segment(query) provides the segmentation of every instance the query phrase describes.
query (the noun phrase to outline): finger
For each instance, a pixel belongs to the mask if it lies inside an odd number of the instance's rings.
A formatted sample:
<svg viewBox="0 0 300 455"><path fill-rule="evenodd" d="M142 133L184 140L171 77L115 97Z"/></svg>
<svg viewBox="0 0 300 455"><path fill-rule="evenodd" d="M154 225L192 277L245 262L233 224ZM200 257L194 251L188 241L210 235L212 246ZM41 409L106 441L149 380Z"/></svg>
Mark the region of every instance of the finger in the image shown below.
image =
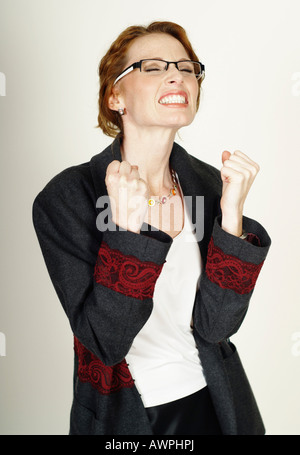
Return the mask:
<svg viewBox="0 0 300 455"><path fill-rule="evenodd" d="M140 178L139 180L138 178L138 187L139 191L143 192L144 194L148 194L149 192L148 185L146 181Z"/></svg>
<svg viewBox="0 0 300 455"><path fill-rule="evenodd" d="M257 172L257 168L253 166L253 165L246 161L242 158L238 158L238 157L233 158L233 154L229 160L224 161L223 166L227 168L229 167L234 169L242 173L246 176L248 177L252 176L256 176Z"/></svg>
<svg viewBox="0 0 300 455"><path fill-rule="evenodd" d="M113 160L107 167L107 171L105 172L108 174L114 173L118 173L119 171L120 166L121 162L117 160Z"/></svg>
<svg viewBox="0 0 300 455"><path fill-rule="evenodd" d="M105 179L105 184L108 186L113 185L116 181L118 178L119 172L120 162L116 160L115 160L111 162L107 167Z"/></svg>
<svg viewBox="0 0 300 455"><path fill-rule="evenodd" d="M130 172L130 177L134 179L139 179L140 177L139 171L138 170L138 166L132 166L131 173Z"/></svg>
<svg viewBox="0 0 300 455"><path fill-rule="evenodd" d="M223 151L222 156L222 163L224 163L224 161L229 159L231 155L232 154L228 151Z"/></svg>
<svg viewBox="0 0 300 455"><path fill-rule="evenodd" d="M241 172L233 167L226 167L224 166L221 170L221 178L223 182L228 182L226 183L233 182L240 183L244 181L245 177L244 173Z"/></svg>
<svg viewBox="0 0 300 455"><path fill-rule="evenodd" d="M139 185L139 180L135 178L133 179L128 182L130 188L131 187L134 191L138 189Z"/></svg>
<svg viewBox="0 0 300 455"><path fill-rule="evenodd" d="M238 159L243 159L247 162L255 167L257 167L259 168L258 164L251 159L245 154L239 150L236 150L231 156L231 158Z"/></svg>
<svg viewBox="0 0 300 455"><path fill-rule="evenodd" d="M251 163L243 157L234 153L233 153L229 159L231 160L229 161L234 161L242 164L246 164L251 165Z"/></svg>
<svg viewBox="0 0 300 455"><path fill-rule="evenodd" d="M131 165L130 163L126 161L122 161L120 165L120 167L119 171L120 175L126 175L130 174L131 170Z"/></svg>

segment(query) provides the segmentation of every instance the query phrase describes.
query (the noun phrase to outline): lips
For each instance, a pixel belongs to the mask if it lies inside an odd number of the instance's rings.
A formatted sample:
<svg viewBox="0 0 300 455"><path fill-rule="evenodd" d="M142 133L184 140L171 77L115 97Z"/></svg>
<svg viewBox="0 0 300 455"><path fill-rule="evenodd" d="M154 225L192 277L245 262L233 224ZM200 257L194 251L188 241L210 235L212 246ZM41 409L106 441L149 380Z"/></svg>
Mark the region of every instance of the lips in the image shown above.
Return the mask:
<svg viewBox="0 0 300 455"><path fill-rule="evenodd" d="M186 105L188 104L188 100L187 95L185 92L170 92L172 93L167 93L165 94L158 100L159 104L166 105Z"/></svg>

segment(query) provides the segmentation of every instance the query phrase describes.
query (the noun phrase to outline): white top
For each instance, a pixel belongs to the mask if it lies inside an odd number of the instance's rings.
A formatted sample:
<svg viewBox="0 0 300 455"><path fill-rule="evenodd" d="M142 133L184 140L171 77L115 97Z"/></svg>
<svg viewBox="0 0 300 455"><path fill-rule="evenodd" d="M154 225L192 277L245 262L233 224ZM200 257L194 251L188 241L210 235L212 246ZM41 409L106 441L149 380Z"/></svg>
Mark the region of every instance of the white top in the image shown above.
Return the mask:
<svg viewBox="0 0 300 455"><path fill-rule="evenodd" d="M150 407L176 400L189 395L203 388L206 384L191 327L192 313L195 297L202 266L200 251L195 236L192 232L192 225L185 206L185 218L183 230L174 238L161 273L156 283L153 298L154 305L153 310L148 320L134 340L130 350L126 357L130 371L145 407Z"/></svg>

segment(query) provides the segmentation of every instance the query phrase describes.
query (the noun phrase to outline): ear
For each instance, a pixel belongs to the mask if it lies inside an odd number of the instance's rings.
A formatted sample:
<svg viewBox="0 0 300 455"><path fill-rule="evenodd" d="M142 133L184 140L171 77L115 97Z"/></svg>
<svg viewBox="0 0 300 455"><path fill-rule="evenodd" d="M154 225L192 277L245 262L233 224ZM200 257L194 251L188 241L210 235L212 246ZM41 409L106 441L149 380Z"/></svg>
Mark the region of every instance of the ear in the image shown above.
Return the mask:
<svg viewBox="0 0 300 455"><path fill-rule="evenodd" d="M111 94L108 99L108 105L109 109L116 111L120 108L121 102L120 97L120 93L117 87L113 87L111 91Z"/></svg>

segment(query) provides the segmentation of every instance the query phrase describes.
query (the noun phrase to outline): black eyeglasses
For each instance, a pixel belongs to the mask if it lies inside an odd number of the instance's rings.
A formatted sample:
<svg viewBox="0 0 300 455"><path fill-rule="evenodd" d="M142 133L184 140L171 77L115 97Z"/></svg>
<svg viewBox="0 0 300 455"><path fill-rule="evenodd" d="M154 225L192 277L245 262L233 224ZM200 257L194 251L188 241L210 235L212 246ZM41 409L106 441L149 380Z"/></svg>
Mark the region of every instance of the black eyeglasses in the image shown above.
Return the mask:
<svg viewBox="0 0 300 455"><path fill-rule="evenodd" d="M178 71L179 71L185 76L189 76L196 77L197 81L201 78L203 79L205 75L205 66L201 62L188 60L181 60L176 62L172 62L159 59L144 59L134 63L125 69L114 81L114 85L123 77L135 69L139 68L141 72L146 73L150 75L159 75L163 73L168 70L170 64L174 64Z"/></svg>

